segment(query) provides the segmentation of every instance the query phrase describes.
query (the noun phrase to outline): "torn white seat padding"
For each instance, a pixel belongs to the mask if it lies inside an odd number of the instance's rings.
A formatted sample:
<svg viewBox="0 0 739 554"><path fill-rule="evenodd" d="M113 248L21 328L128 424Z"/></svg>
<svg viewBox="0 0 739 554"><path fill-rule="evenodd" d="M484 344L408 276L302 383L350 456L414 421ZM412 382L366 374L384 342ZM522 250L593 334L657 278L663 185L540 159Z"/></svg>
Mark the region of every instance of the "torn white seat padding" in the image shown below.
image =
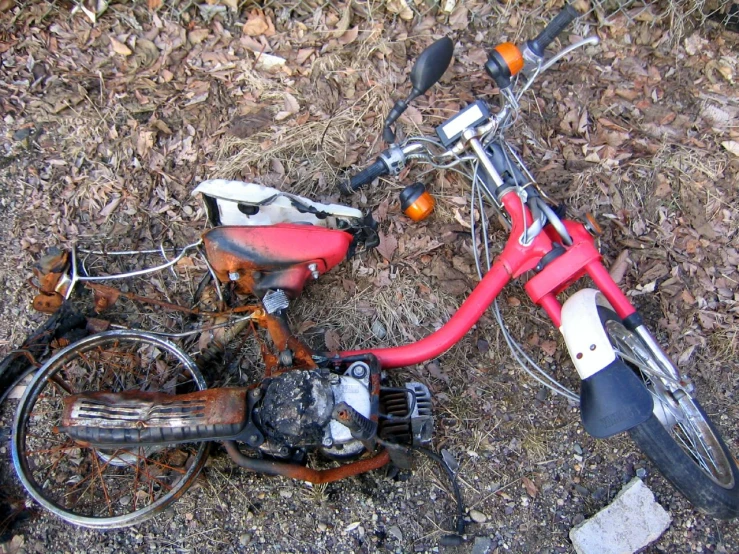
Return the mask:
<svg viewBox="0 0 739 554"><path fill-rule="evenodd" d="M304 197L283 192L276 189L255 183L221 179L203 181L193 190L192 195L202 194L215 199L218 210L218 221L220 225L268 225L280 223L306 223L330 228L345 227L337 224L339 219L353 226L362 219L362 212L353 208L337 204L323 204ZM256 207L258 211L250 216L239 209L240 205Z"/></svg>

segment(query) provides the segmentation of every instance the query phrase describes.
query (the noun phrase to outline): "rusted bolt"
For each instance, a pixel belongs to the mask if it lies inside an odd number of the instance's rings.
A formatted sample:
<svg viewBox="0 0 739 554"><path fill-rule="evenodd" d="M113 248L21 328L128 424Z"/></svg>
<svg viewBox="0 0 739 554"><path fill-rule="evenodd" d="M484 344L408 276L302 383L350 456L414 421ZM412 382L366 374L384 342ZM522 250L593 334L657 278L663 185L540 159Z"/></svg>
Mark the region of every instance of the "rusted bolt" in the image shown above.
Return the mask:
<svg viewBox="0 0 739 554"><path fill-rule="evenodd" d="M285 367L289 367L293 365L293 354L291 350L287 349L280 352L279 357L280 366L281 365Z"/></svg>
<svg viewBox="0 0 739 554"><path fill-rule="evenodd" d="M325 447L331 447L333 444L333 440L331 437L327 436L325 436L322 441L322 445Z"/></svg>
<svg viewBox="0 0 739 554"><path fill-rule="evenodd" d="M261 389L259 388L255 388L257 389L252 390L251 394L254 399L259 399L261 396Z"/></svg>

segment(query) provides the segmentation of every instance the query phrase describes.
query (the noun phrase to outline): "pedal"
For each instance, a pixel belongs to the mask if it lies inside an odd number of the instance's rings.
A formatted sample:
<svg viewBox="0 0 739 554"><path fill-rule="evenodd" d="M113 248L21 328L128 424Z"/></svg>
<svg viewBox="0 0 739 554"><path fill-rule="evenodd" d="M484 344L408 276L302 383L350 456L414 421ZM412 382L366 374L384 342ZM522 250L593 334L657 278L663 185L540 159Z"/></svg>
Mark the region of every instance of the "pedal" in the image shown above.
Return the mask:
<svg viewBox="0 0 739 554"><path fill-rule="evenodd" d="M199 440L211 440L233 438L247 425L246 389L212 389L181 395L170 395L156 392L128 391L119 393L99 392L82 393L64 398L64 407L61 426L57 429L76 440L98 446L123 446L178 443Z"/></svg>

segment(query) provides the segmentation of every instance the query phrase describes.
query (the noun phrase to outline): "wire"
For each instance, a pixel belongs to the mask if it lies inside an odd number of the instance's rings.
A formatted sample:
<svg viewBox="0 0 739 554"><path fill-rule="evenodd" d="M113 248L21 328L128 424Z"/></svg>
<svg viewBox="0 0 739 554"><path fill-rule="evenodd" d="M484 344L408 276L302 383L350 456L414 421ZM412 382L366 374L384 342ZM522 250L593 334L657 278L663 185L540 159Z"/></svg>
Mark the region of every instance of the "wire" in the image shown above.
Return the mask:
<svg viewBox="0 0 739 554"><path fill-rule="evenodd" d="M525 372L537 382L556 393L565 397L579 404L579 396L556 380L533 360L513 337L504 322L497 297L493 304L494 316L512 356ZM483 270L477 243L477 227L474 216L474 210L476 199L479 203L480 209L481 238L485 256L485 272L490 271L491 263L488 239L483 196L479 184L479 163L474 163L470 207L471 211L470 219L472 247L478 278L483 279Z"/></svg>
<svg viewBox="0 0 739 554"><path fill-rule="evenodd" d="M250 315L219 324L203 327L179 333L161 332L146 330L131 328L120 325L114 324L111 325L112 328L137 331L164 337L177 338L181 338L201 333L203 332L231 326L247 320L254 319L254 315L250 313Z"/></svg>

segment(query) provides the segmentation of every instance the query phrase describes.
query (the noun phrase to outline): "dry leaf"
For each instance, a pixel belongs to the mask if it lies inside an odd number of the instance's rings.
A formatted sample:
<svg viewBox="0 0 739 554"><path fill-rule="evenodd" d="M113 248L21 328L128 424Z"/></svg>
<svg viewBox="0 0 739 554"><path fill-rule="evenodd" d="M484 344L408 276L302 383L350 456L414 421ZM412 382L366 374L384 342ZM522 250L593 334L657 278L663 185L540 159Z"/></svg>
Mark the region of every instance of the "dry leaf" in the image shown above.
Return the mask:
<svg viewBox="0 0 739 554"><path fill-rule="evenodd" d="M339 38L338 42L343 45L347 45L355 41L358 37L359 31L359 27L355 26L346 32Z"/></svg>
<svg viewBox="0 0 739 554"><path fill-rule="evenodd" d="M400 120L406 123L411 123L417 125L421 125L423 121L423 117L419 109L413 106L409 105L403 114L401 115Z"/></svg>
<svg viewBox="0 0 739 554"><path fill-rule="evenodd" d="M325 332L324 338L326 346L329 351L335 352L341 350L341 338L338 332L334 329L330 329Z"/></svg>
<svg viewBox="0 0 739 554"><path fill-rule="evenodd" d="M629 250L625 248L619 255L610 269L610 275L616 284L621 284L630 264L629 254Z"/></svg>
<svg viewBox="0 0 739 554"><path fill-rule="evenodd" d="M378 236L379 234L380 243L376 248L379 253L389 262L391 261L395 252L397 248L398 243L396 238L391 235L387 235L379 231Z"/></svg>
<svg viewBox="0 0 739 554"><path fill-rule="evenodd" d="M147 4L149 9L152 10L156 10L160 8L162 4L162 0L148 0Z"/></svg>
<svg viewBox="0 0 739 554"><path fill-rule="evenodd" d="M532 480L524 476L522 479L522 483L527 493L531 498L535 498L538 492L538 489Z"/></svg>
<svg viewBox="0 0 739 554"><path fill-rule="evenodd" d="M299 113L300 108L299 104L297 100L292 94L288 93L284 93L284 110L291 114Z"/></svg>
<svg viewBox="0 0 739 554"><path fill-rule="evenodd" d="M655 197L660 198L664 198L672 193L672 189L669 180L664 174L660 173L656 176L657 185L654 192Z"/></svg>
<svg viewBox="0 0 739 554"><path fill-rule="evenodd" d="M544 353L548 356L552 356L555 354L557 347L556 341L546 340L541 342L539 346Z"/></svg>
<svg viewBox="0 0 739 554"><path fill-rule="evenodd" d="M233 119L229 127L229 132L236 137L244 139L252 135L269 126L272 122L272 118L270 110L266 108L261 108L258 112L243 116L238 116Z"/></svg>
<svg viewBox="0 0 739 554"><path fill-rule="evenodd" d="M352 13L351 0L347 4L345 8L341 18L337 24L336 29L330 34L334 38L338 38L342 37L349 28L351 21L352 17Z"/></svg>
<svg viewBox="0 0 739 554"><path fill-rule="evenodd" d="M191 44L195 45L200 43L204 41L209 35L209 29L196 29L191 31L190 31L188 35L188 39Z"/></svg>
<svg viewBox="0 0 739 554"><path fill-rule="evenodd" d="M316 50L312 48L305 48L299 50L296 57L296 61L298 65L302 65Z"/></svg>
<svg viewBox="0 0 739 554"><path fill-rule="evenodd" d="M111 215L115 210L123 199L119 196L114 198L103 208L99 214L100 217L105 218Z"/></svg>
<svg viewBox="0 0 739 554"><path fill-rule="evenodd" d="M145 131L143 132L139 132L138 135L136 147L138 153L141 157L145 157L153 146L154 143L155 133L151 131Z"/></svg>
<svg viewBox="0 0 739 554"><path fill-rule="evenodd" d="M449 19L449 23L452 29L459 30L463 30L467 29L468 25L468 19L469 11L463 4L459 4L452 14Z"/></svg>
<svg viewBox="0 0 739 554"><path fill-rule="evenodd" d="M263 43L247 35L242 35L239 41L243 46L252 51L258 53L265 52L270 53L272 50L268 43L263 44Z"/></svg>
<svg viewBox="0 0 739 554"><path fill-rule="evenodd" d="M243 33L253 37L267 34L270 29L270 25L263 13L258 10L253 10L249 15L247 20L243 27Z"/></svg>
<svg viewBox="0 0 739 554"><path fill-rule="evenodd" d="M406 0L388 0L385 6L388 11L399 15L401 19L406 20L412 20L414 16L414 12L412 10L409 6Z"/></svg>
<svg viewBox="0 0 739 554"><path fill-rule="evenodd" d="M126 57L131 55L132 53L131 49L123 43L112 37L109 37L113 50L118 54Z"/></svg>
<svg viewBox="0 0 739 554"><path fill-rule="evenodd" d="M739 142L731 140L729 141L725 141L721 143L724 148L735 156L739 157Z"/></svg>

